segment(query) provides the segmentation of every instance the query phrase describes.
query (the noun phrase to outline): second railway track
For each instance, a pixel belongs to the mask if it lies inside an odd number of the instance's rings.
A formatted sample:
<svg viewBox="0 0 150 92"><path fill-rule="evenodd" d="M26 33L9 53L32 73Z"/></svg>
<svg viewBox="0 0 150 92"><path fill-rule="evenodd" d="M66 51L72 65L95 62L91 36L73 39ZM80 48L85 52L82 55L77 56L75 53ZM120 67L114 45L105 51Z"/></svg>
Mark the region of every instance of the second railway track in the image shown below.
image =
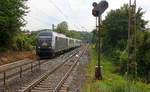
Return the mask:
<svg viewBox="0 0 150 92"><path fill-rule="evenodd" d="M83 49L84 48L80 49L82 48L79 49L63 61L62 62L64 63L62 63L53 69L49 71L48 71L30 84L23 87L18 91L22 92L59 92L66 79L67 79L70 74L84 52L85 50L85 48ZM67 89L66 89L64 90L63 91L63 92L67 92Z"/></svg>

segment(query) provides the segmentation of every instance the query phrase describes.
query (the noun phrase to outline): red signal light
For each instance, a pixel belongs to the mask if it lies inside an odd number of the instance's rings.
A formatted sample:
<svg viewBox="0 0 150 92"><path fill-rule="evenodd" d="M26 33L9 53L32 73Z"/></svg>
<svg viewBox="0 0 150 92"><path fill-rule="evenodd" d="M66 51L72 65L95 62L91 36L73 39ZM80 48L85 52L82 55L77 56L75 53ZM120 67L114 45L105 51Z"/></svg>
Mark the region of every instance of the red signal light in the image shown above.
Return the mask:
<svg viewBox="0 0 150 92"><path fill-rule="evenodd" d="M99 11L93 10L92 11L93 16L97 17L99 13L97 12Z"/></svg>
<svg viewBox="0 0 150 92"><path fill-rule="evenodd" d="M97 17L101 15L103 14L101 13L105 13L104 12L108 7L108 2L106 0L102 0L101 2L97 4L95 1L93 4L92 4L94 8L93 8L92 12L93 16Z"/></svg>

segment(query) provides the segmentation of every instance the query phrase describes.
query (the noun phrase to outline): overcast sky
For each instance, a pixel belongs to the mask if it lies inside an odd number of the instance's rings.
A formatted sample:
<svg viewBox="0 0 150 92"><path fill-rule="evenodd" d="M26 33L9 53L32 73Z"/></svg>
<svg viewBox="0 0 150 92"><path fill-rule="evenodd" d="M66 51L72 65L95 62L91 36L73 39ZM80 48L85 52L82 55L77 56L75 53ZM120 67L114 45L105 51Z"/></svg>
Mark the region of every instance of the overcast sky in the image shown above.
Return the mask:
<svg viewBox="0 0 150 92"><path fill-rule="evenodd" d="M59 23L63 21L67 21L69 26L69 29L86 31L90 31L95 28L95 18L92 16L91 11L93 7L92 8L92 3L94 2L98 2L101 0L29 0L27 3L30 12L29 12L25 18L25 19L27 22L27 24L25 28L29 30L34 31L41 29L51 29L52 25L53 24L57 25ZM138 7L142 7L145 12L146 12L143 18L150 21L150 0L137 0L137 3ZM103 15L103 19L111 9L115 9L119 8L124 5L122 4L128 3L129 0L107 0L109 3L109 7L105 13ZM150 27L150 23L146 26Z"/></svg>

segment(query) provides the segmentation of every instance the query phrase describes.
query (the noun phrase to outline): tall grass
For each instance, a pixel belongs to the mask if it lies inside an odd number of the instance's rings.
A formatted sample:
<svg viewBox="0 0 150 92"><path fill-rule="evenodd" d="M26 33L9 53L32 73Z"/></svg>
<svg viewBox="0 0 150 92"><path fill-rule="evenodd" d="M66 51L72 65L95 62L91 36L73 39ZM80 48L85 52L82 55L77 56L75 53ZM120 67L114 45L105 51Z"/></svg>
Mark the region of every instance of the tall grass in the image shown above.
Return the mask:
<svg viewBox="0 0 150 92"><path fill-rule="evenodd" d="M110 61L108 61L102 57L102 61L101 63L103 67L103 79L102 81L96 80L95 80L94 76L94 72L96 71L94 71L96 64L97 66L97 55L96 51L92 48L92 45L89 49L89 52L91 57L90 61L85 70L86 73L88 77L88 79L84 86L81 90L81 92L150 92L150 85L144 84L140 82L131 81L125 80L127 79L122 76L114 73L112 73L117 67L113 65Z"/></svg>

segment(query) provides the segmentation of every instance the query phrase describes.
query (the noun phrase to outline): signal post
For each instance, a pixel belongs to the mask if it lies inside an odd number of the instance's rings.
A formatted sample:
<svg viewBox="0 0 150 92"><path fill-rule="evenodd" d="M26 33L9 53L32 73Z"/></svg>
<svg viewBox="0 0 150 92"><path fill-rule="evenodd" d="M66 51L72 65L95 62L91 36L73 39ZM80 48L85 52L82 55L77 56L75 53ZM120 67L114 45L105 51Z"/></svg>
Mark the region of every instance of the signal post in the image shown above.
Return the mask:
<svg viewBox="0 0 150 92"><path fill-rule="evenodd" d="M102 80L102 73L101 69L102 71L101 67L102 69L101 64L101 46L102 48L101 41L101 17L104 12L108 7L108 2L105 0L103 0L98 3L94 2L93 5L94 8L92 10L92 14L95 18L96 16L96 29L98 32L97 33L98 39L97 43L98 41L98 52L97 50L98 58L98 63L96 67L95 68L95 78L99 80ZM97 24L98 21L98 26Z"/></svg>

